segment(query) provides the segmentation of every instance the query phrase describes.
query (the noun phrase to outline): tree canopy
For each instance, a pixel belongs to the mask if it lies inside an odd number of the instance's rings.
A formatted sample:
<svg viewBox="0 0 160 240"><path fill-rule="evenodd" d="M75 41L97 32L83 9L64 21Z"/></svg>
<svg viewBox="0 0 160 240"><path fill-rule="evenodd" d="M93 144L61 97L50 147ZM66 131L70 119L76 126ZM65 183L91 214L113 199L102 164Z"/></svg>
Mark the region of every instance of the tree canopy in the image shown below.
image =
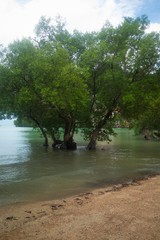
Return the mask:
<svg viewBox="0 0 160 240"><path fill-rule="evenodd" d="M145 33L149 23L147 16L143 16L135 19L131 18L124 18L124 20L119 26L113 27L108 21L99 32L82 33L75 30L72 34L67 31L64 23L61 18L57 18L56 25L51 25L51 19L42 17L35 28L35 37L13 42L6 48L1 50L0 59L0 105L1 117L16 117L19 121L24 120L31 122L40 129L45 139L45 145L48 145L48 136L51 136L55 143L59 135L59 131L63 131L62 148L76 148L76 144L74 141L74 134L77 128L83 130L84 138L89 140L88 149L95 149L97 140L109 140L109 136L115 133L113 129L117 120L117 116L121 115L129 120L135 120L140 122L144 127L159 130L159 118L158 109L160 101L159 95L160 87L159 75L160 51L160 35L157 33Z"/></svg>

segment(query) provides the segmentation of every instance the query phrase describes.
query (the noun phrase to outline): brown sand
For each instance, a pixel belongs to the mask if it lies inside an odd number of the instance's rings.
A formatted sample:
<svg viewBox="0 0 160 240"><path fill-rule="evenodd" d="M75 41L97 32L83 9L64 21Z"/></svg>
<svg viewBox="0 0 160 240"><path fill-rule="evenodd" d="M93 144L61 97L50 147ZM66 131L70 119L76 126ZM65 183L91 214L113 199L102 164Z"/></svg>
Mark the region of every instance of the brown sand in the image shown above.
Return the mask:
<svg viewBox="0 0 160 240"><path fill-rule="evenodd" d="M41 202L29 204L16 204L0 208L0 239L7 240L153 240L160 240L160 176L156 176L143 181L134 182L129 186L118 185L96 190L90 193L83 194L62 200L46 202Z"/></svg>

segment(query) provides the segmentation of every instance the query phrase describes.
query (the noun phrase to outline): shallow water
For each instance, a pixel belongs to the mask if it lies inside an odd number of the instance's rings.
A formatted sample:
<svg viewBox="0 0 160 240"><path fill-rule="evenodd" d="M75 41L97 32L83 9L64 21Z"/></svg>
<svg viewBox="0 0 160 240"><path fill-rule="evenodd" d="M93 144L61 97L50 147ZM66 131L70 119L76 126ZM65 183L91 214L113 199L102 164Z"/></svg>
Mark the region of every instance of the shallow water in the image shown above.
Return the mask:
<svg viewBox="0 0 160 240"><path fill-rule="evenodd" d="M97 187L112 183L127 182L134 178L135 178L153 173L160 173L160 142L156 141L146 141L141 137L134 136L134 132L126 129L117 129L118 136L114 138L110 144L106 144L106 150L89 151L85 150L84 142L78 136L77 140L79 144L78 150L74 151L65 151L55 150L51 147L47 148L42 147L43 142L38 133L29 128L4 127L4 126L0 128L0 205L4 205L10 203L43 200L47 200L61 198L79 193L84 191L88 191Z"/></svg>

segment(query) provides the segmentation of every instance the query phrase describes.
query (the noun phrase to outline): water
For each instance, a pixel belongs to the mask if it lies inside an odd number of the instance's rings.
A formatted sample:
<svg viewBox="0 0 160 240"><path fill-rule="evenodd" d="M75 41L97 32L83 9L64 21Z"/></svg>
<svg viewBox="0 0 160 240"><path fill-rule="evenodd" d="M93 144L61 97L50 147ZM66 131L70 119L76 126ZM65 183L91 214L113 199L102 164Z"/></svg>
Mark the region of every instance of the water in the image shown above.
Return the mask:
<svg viewBox="0 0 160 240"><path fill-rule="evenodd" d="M152 173L160 173L160 162L159 151L160 142L156 141L146 141L141 137L134 136L133 132L126 129L122 129L117 130L118 136L109 144L106 143L106 150L87 151L82 140L78 137L79 148L75 151L67 151L55 150L51 147L47 148L42 147L43 140L38 133L29 128L21 128L2 126L0 128L0 205L18 202L22 202L42 200L47 200L65 197L96 188L108 184L128 181L134 178Z"/></svg>

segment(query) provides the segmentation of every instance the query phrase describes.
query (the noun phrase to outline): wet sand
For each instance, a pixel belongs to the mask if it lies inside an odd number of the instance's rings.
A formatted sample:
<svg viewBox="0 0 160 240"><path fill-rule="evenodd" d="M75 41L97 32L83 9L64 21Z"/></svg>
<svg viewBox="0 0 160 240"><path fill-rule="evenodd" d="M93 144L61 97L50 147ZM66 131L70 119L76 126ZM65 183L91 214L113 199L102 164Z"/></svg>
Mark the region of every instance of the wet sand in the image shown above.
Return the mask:
<svg viewBox="0 0 160 240"><path fill-rule="evenodd" d="M144 180L134 181L129 185L116 185L100 189L61 200L53 201L41 202L26 204L14 204L0 208L0 239L4 240L84 240L160 240L160 176L154 176Z"/></svg>

